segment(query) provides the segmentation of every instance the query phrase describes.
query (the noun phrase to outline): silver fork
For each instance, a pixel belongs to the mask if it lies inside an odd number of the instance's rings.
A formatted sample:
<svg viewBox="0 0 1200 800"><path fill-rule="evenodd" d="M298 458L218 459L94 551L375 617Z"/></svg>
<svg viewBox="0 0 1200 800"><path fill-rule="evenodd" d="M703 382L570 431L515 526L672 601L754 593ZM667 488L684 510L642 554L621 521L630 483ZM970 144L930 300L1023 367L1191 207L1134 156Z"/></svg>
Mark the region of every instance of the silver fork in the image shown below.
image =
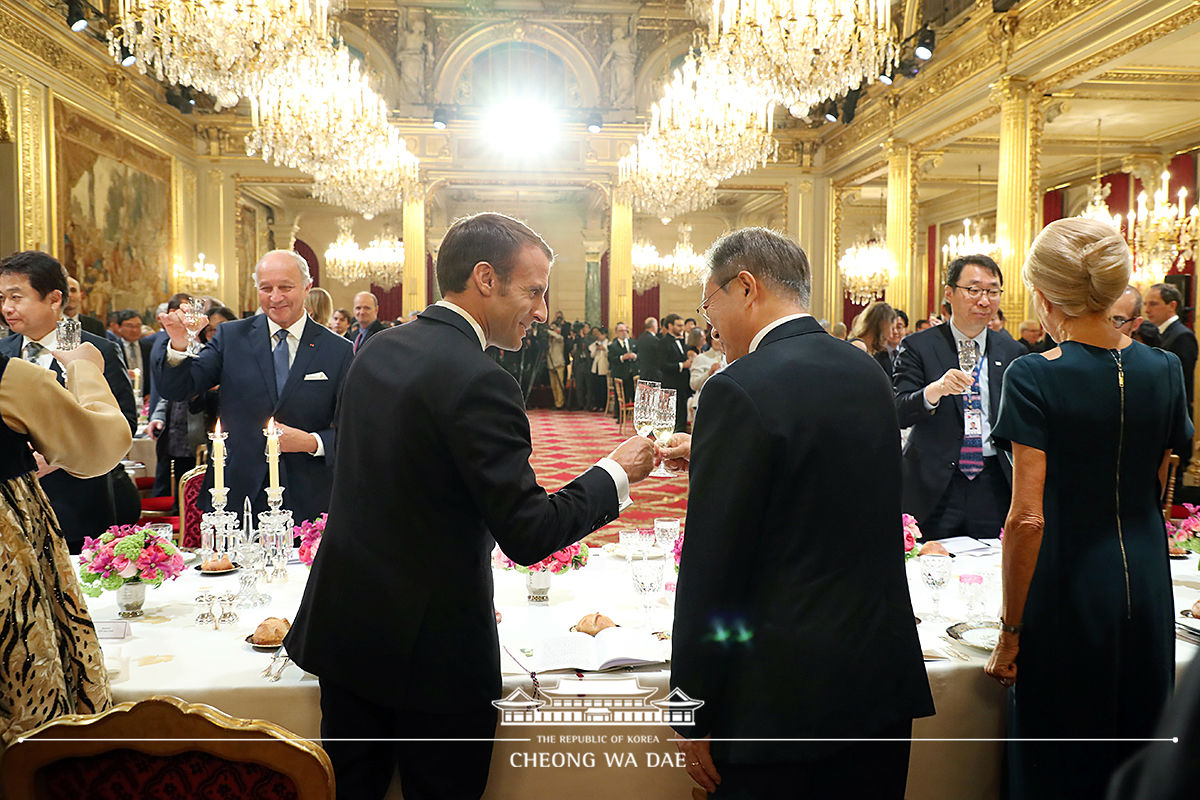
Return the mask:
<svg viewBox="0 0 1200 800"><path fill-rule="evenodd" d="M959 651L952 640L945 636L942 636L941 639L950 646L942 648L942 652L948 653L954 658L961 661L970 661L969 657Z"/></svg>
<svg viewBox="0 0 1200 800"><path fill-rule="evenodd" d="M285 653L277 670L273 674L269 676L268 680L272 682L276 682L280 680L283 672L291 662L290 658Z"/></svg>
<svg viewBox="0 0 1200 800"><path fill-rule="evenodd" d="M281 645L273 655L267 666L260 674L264 677L269 677L276 664L281 657L287 657L283 647Z"/></svg>

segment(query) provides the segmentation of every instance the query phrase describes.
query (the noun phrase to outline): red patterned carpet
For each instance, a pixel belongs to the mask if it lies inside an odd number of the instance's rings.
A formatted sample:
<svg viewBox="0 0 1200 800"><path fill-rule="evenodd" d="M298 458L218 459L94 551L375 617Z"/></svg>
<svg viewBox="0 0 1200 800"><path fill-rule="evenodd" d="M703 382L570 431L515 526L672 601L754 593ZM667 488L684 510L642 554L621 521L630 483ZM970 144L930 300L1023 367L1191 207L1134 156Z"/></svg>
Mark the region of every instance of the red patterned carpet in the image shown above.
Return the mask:
<svg viewBox="0 0 1200 800"><path fill-rule="evenodd" d="M620 435L616 421L599 413L529 409L528 414L531 427L533 450L530 460L540 484L548 491L556 490L610 452L627 436L633 435L632 424L627 424L625 436ZM678 517L682 521L686 514L687 480L685 474L672 478L649 478L631 487L632 505L617 520L586 539L589 544L615 542L618 529L636 527L652 527L655 517Z"/></svg>

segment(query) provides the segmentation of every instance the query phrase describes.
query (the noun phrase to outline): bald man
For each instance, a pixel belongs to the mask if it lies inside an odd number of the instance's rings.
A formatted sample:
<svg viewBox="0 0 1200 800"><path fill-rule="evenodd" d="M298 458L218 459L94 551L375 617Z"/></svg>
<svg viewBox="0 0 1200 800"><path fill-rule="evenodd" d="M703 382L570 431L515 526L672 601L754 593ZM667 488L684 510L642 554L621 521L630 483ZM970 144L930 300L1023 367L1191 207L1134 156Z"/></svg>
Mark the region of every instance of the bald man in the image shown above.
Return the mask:
<svg viewBox="0 0 1200 800"><path fill-rule="evenodd" d="M378 332L384 330L385 326L378 318L378 303L376 297L370 292L359 292L354 299L353 313L358 325L358 331L354 338L354 352L357 353L368 338Z"/></svg>

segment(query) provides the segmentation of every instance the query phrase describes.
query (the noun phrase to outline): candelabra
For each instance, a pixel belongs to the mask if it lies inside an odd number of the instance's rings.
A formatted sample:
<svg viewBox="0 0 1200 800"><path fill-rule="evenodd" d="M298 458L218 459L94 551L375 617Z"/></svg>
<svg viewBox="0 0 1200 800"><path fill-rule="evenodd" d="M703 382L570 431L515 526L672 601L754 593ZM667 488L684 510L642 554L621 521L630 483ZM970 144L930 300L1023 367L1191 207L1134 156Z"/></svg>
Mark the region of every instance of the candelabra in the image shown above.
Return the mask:
<svg viewBox="0 0 1200 800"><path fill-rule="evenodd" d="M268 581L283 583L287 580L286 564L290 553L294 530L292 512L281 507L284 487L269 487L267 493L269 510L259 513L259 533L260 545L263 550L264 575Z"/></svg>

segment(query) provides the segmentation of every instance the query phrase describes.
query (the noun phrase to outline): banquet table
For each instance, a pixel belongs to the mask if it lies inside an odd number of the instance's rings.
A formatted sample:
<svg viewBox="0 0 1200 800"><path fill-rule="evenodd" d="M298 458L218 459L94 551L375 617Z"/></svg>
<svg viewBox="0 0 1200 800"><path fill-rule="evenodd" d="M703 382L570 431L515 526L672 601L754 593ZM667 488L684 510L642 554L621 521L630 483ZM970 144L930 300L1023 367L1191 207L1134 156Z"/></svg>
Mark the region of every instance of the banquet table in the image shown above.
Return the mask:
<svg viewBox="0 0 1200 800"><path fill-rule="evenodd" d="M286 583L259 583L259 589L273 598L264 607L238 610L239 622L216 629L195 626L195 597L203 592L237 591L237 575L203 575L190 566L179 580L146 591L145 616L131 621L128 638L101 640L111 670L114 702L134 701L165 693L190 701L209 704L238 717L267 719L309 739L319 737L319 688L317 679L290 663L277 683L260 676L272 654L254 651L244 640L267 616L295 618L308 568L292 563ZM985 608L994 618L999 608L999 552L995 550L981 556L959 555L953 562L949 588L942 590L941 619L934 619L931 591L922 583L918 562L907 562L909 583L922 644L931 659L925 663L938 714L914 723L907 798L995 798L999 795L1005 691L983 673L987 653L942 639L949 621L964 619L965 609L956 587L961 574L978 574L984 577ZM693 784L675 760L674 731L661 724L555 726L500 724L485 797L494 800L541 795L608 798L621 791L645 798L689 798ZM502 647L514 654L537 649L548 633L565 633L582 615L600 610L622 625L651 631L670 630L672 590L662 593L647 622L632 588L629 566L623 557L594 548L588 566L553 578L548 607L528 605L523 574L496 570L495 604L504 617L499 626ZM544 691L564 678L602 687L599 681L636 678L642 689L656 689L655 699L666 696L670 668L660 664L604 673L542 672L537 677ZM1199 555L1171 563L1176 609L1185 609L1200 598ZM531 696L535 692L530 674L501 649L504 696L519 688ZM89 609L96 622L117 620L115 597L111 592L89 601ZM1177 674L1181 674L1200 648L1176 639ZM366 659L361 669L389 669L390 665ZM668 589L674 577L671 562L666 562ZM382 609L363 609L366 618ZM390 796L400 797L397 780Z"/></svg>

